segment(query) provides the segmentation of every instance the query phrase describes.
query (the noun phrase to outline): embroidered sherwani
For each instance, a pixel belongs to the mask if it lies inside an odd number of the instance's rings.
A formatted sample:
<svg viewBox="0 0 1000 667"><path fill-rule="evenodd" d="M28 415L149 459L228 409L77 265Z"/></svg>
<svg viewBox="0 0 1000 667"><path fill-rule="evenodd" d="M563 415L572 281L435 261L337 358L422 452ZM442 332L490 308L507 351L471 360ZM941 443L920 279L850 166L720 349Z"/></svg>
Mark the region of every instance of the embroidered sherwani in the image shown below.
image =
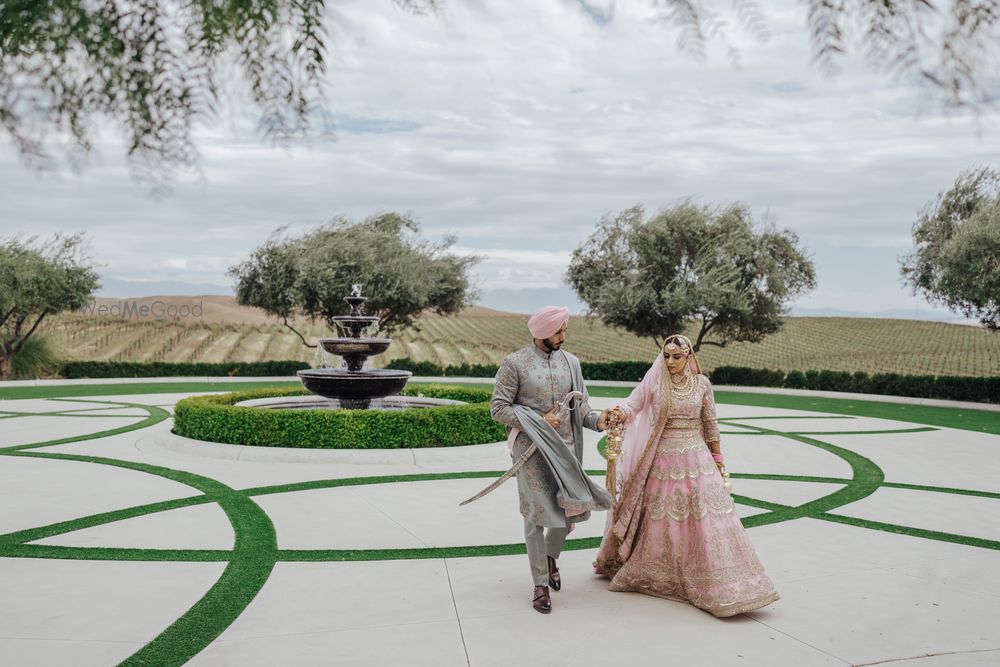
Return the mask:
<svg viewBox="0 0 1000 667"><path fill-rule="evenodd" d="M573 365L580 366L576 357L561 350L546 354L532 344L507 356L498 370L491 406L491 415L510 430L521 426L512 408L513 403L525 406L542 415L553 410L572 389ZM569 517L556 501L557 483L543 456L536 452L517 473L520 512L524 518L526 543L536 585L545 585L548 579L544 555L558 558L569 524L589 519L589 512ZM583 453L582 436L575 436L574 421L567 412L556 431L581 464ZM584 415L583 426L595 430L599 413L590 409L586 388L582 388L585 395L574 410ZM523 431L517 437L511 450L512 460L517 460L533 442ZM543 536L542 528L548 528L548 534Z"/></svg>

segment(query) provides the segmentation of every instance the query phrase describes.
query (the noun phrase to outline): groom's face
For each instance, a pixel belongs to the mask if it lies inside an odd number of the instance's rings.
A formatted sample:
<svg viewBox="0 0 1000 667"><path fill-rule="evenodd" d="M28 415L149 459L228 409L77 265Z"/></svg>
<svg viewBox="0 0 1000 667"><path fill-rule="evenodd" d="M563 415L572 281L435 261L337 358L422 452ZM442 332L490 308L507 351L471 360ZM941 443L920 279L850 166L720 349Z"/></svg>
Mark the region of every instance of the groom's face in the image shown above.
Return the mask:
<svg viewBox="0 0 1000 667"><path fill-rule="evenodd" d="M550 352L558 350L565 341L568 324L564 324L557 333L543 340L542 343Z"/></svg>

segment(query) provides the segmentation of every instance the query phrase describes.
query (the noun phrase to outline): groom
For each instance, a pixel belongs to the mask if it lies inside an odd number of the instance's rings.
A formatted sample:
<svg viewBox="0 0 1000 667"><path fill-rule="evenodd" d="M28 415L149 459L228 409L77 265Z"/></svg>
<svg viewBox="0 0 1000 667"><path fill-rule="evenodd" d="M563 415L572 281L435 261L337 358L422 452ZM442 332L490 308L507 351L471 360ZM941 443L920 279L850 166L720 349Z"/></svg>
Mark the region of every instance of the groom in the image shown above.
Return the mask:
<svg viewBox="0 0 1000 667"><path fill-rule="evenodd" d="M534 584L533 608L542 613L551 612L550 587L557 592L562 586L556 562L572 524L588 519L592 510L607 510L610 506L610 496L582 471L583 447L582 429L604 430L603 413L591 410L578 358L562 350L569 321L568 308L549 306L539 310L529 319L528 327L533 339L531 344L507 356L500 366L491 403L491 417L507 426L512 459L517 461L534 442L539 448L516 473L528 556ZM558 405L570 391L580 391L584 396L567 412L559 412Z"/></svg>

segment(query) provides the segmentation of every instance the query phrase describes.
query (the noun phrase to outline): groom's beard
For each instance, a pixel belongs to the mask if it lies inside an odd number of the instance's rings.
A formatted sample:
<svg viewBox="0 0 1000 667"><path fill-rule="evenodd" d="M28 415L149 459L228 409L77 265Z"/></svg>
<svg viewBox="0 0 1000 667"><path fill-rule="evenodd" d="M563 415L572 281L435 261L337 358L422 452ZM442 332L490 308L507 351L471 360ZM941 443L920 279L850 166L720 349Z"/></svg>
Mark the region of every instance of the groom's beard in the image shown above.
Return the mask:
<svg viewBox="0 0 1000 667"><path fill-rule="evenodd" d="M548 339L543 339L543 345L550 353L557 350L561 347L562 343L554 344Z"/></svg>

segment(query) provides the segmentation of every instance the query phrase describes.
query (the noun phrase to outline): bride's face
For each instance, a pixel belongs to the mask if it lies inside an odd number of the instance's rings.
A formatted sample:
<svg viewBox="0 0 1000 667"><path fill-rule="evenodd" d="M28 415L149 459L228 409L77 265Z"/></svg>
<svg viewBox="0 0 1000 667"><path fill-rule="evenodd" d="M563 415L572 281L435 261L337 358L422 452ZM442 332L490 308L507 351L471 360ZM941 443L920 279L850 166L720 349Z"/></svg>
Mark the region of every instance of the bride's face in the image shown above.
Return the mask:
<svg viewBox="0 0 1000 667"><path fill-rule="evenodd" d="M679 348L671 350L669 349L664 351L665 361L668 371L672 374L678 374L683 373L687 360L687 356Z"/></svg>

